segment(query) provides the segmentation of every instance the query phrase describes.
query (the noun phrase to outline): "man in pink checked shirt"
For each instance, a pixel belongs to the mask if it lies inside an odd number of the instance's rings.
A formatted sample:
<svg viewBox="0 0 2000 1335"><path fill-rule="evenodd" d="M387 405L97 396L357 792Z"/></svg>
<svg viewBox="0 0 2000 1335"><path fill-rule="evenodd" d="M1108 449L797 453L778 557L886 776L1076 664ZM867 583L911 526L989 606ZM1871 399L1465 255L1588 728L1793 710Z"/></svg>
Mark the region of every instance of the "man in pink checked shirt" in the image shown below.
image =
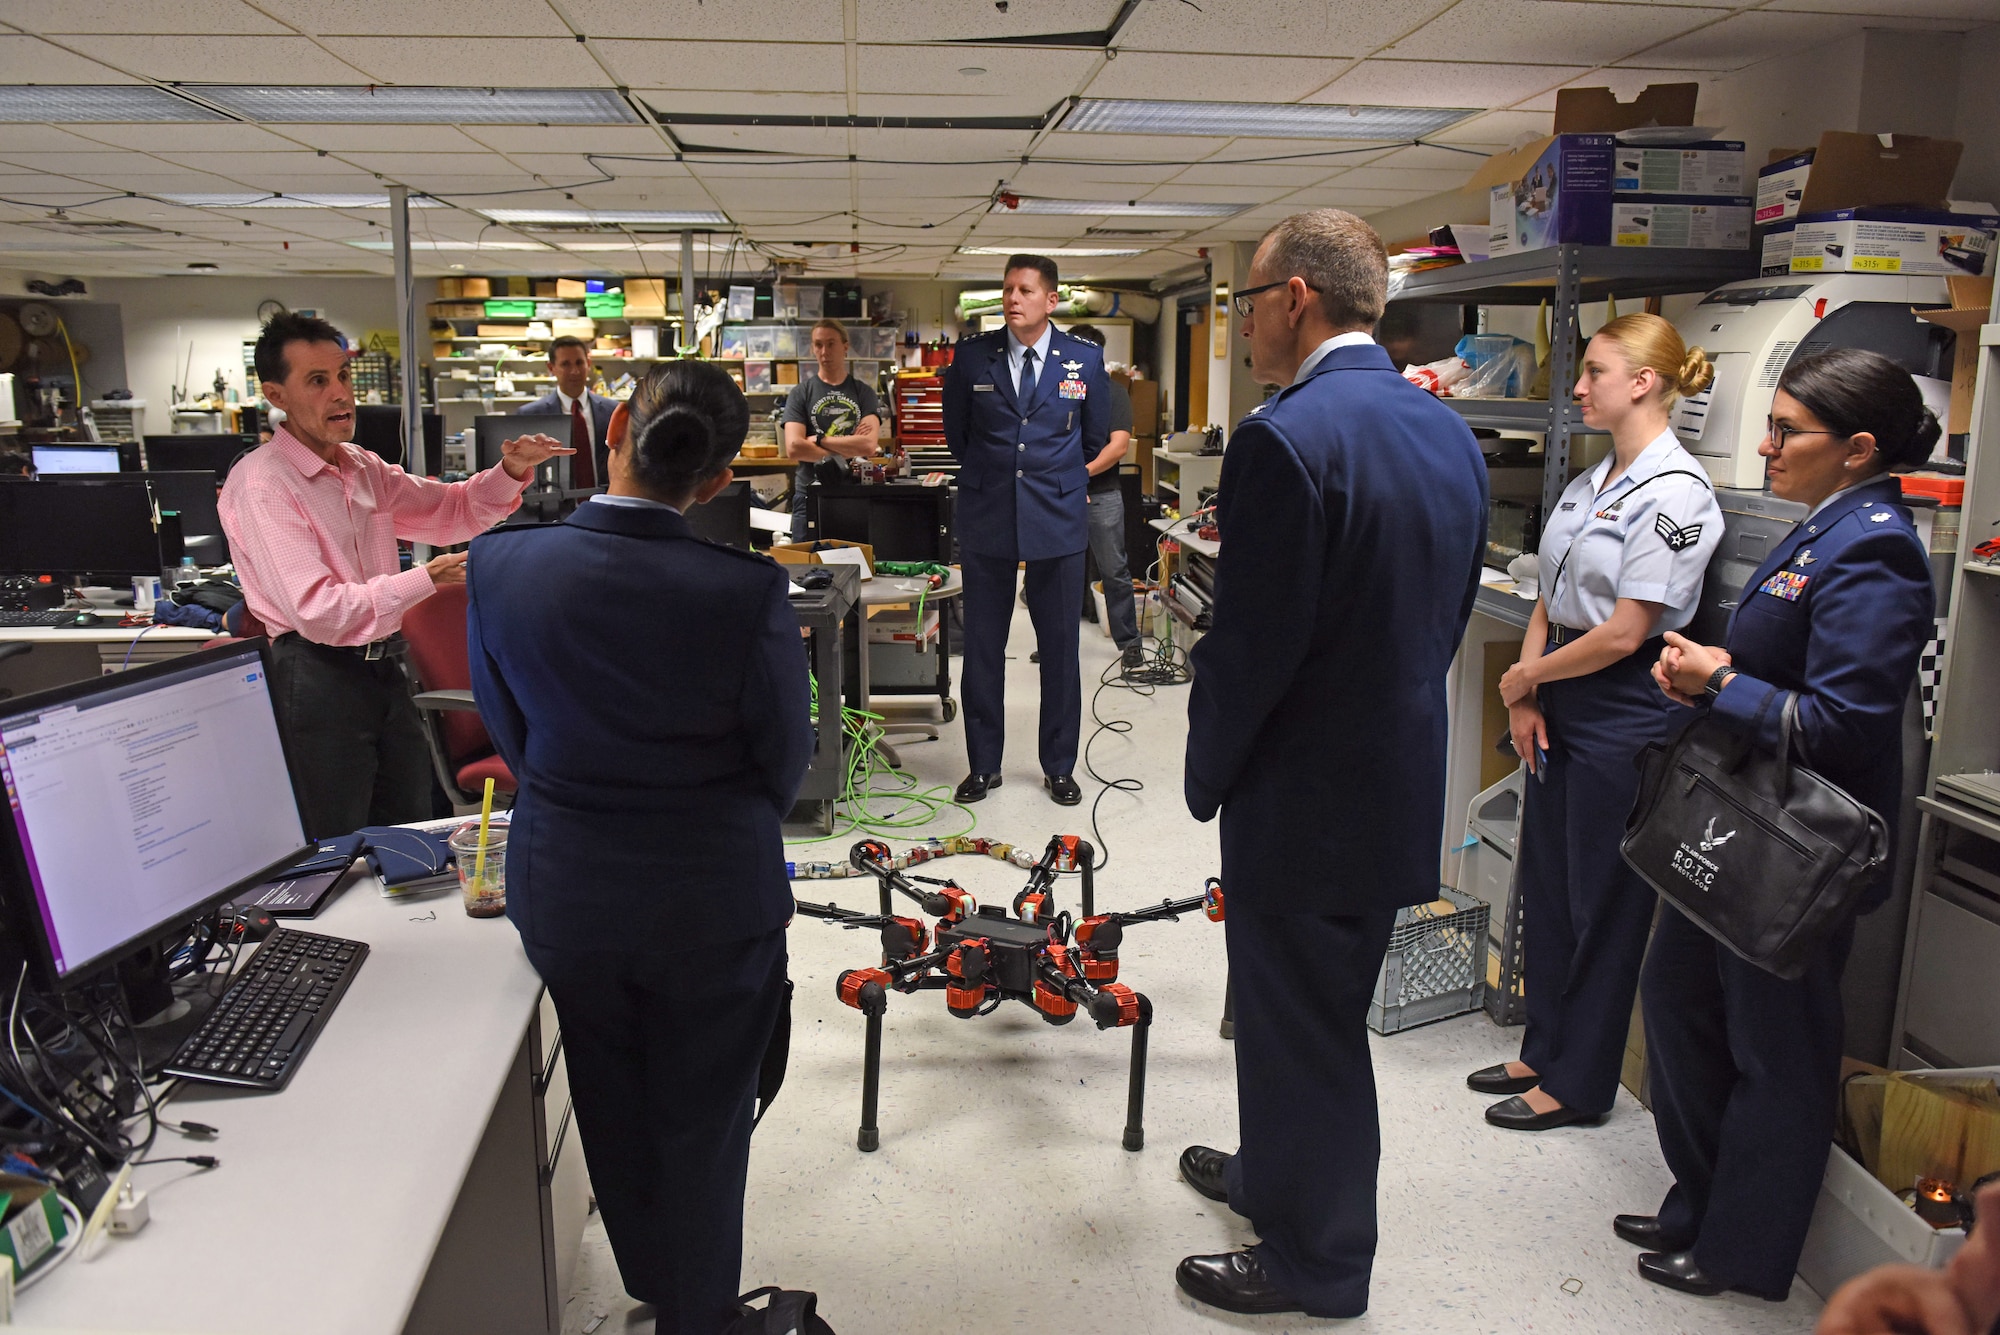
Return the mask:
<svg viewBox="0 0 2000 1335"><path fill-rule="evenodd" d="M356 419L347 352L335 327L317 318L284 313L266 323L255 347L255 363L265 397L287 417L272 438L233 468L219 500L220 516L249 607L271 635L271 696L294 763L309 836L323 839L365 826L423 819L431 814L431 776L426 744L399 663L404 612L445 585L465 583L465 553L444 554L406 571L399 566L399 538L442 546L466 542L513 513L537 465L569 450L544 434L505 441L501 464L452 485L416 476L349 444Z"/></svg>

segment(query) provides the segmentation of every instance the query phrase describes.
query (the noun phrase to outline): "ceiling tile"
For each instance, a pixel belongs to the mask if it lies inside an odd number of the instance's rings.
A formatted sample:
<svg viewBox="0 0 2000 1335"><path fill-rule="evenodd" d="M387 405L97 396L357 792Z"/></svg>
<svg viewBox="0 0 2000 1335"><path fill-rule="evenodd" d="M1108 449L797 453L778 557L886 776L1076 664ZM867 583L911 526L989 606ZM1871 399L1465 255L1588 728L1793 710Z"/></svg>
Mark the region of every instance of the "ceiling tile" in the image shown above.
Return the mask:
<svg viewBox="0 0 2000 1335"><path fill-rule="evenodd" d="M2000 22L2000 0L1911 0L1901 4L1894 0L1769 0L1767 8L1773 10L1804 10L1871 14L1891 18L1971 19L1986 22Z"/></svg>
<svg viewBox="0 0 2000 1335"><path fill-rule="evenodd" d="M1374 59L1361 62L1325 89L1305 100L1318 103L1394 106L1452 106L1484 109L1507 105L1588 72L1588 66L1567 66Z"/></svg>
<svg viewBox="0 0 2000 1335"><path fill-rule="evenodd" d="M666 143L656 131L646 126L517 126L482 125L464 127L464 133L476 142L496 151L517 155L524 153L653 153L666 151Z"/></svg>
<svg viewBox="0 0 2000 1335"><path fill-rule="evenodd" d="M608 40L592 44L623 84L635 89L724 90L735 92L842 92L846 86L843 48L803 43L695 42L672 40ZM689 111L720 111L705 98L692 105L682 99L679 104ZM645 100L664 110L675 100L648 93ZM769 18L765 17L744 31L762 30ZM757 99L750 99L749 110L755 112Z"/></svg>
<svg viewBox="0 0 2000 1335"><path fill-rule="evenodd" d="M1114 165L1070 166L1037 161L1009 173L1008 180L1012 186L1024 193L1060 198L1103 198L1130 197L1134 187L1143 188L1173 177L1187 168L1177 163L1161 165Z"/></svg>
<svg viewBox="0 0 2000 1335"><path fill-rule="evenodd" d="M261 7L302 31L318 35L481 37L538 37L574 43L572 33L545 0L428 0L416 5L403 0L258 0Z"/></svg>
<svg viewBox="0 0 2000 1335"><path fill-rule="evenodd" d="M1119 36L1121 50L1171 51L1338 57L1364 56L1451 7L1450 0L1380 0L1366 5L1317 0L1262 0L1251 16L1235 5L1209 0L1199 8L1182 0L1146 0Z"/></svg>
<svg viewBox="0 0 2000 1335"><path fill-rule="evenodd" d="M461 37L446 43L392 37L326 37L320 43L336 55L382 82L412 86L603 87L612 82L583 46L569 40L498 37Z"/></svg>
<svg viewBox="0 0 2000 1335"><path fill-rule="evenodd" d="M1326 188L1335 190L1354 187L1379 187L1389 189L1415 189L1427 194L1456 189L1464 184L1480 165L1478 160L1467 158L1463 166L1450 169L1428 169L1369 166L1357 168L1341 174L1324 184Z"/></svg>
<svg viewBox="0 0 2000 1335"><path fill-rule="evenodd" d="M1291 102L1300 100L1339 76L1351 63L1341 59L1122 51L1117 59L1105 65L1084 91L1086 96L1108 98L1154 98L1169 95L1165 90L1199 88L1207 91L1224 90L1231 101Z"/></svg>
<svg viewBox="0 0 2000 1335"><path fill-rule="evenodd" d="M55 174L83 174L95 179L131 172L158 172L168 170L174 165L143 154L119 151L103 151L84 154L60 152L16 152L9 148L0 148L0 161L19 169Z"/></svg>
<svg viewBox="0 0 2000 1335"><path fill-rule="evenodd" d="M1252 164L1204 163L1185 169L1172 179L1175 184L1226 186L1240 184L1260 186L1286 186L1294 188L1319 182L1343 169L1324 160L1297 164Z"/></svg>
<svg viewBox="0 0 2000 1335"><path fill-rule="evenodd" d="M68 153L101 151L108 147L122 147L122 145L109 145L76 133L50 125L22 124L8 124L0 141L0 154L29 153ZM122 129L127 127L116 126L110 127L92 125L86 128L93 133L102 129Z"/></svg>
<svg viewBox="0 0 2000 1335"><path fill-rule="evenodd" d="M1034 84L1010 90L987 77L976 82L990 91L980 93L938 93L921 95L906 93L862 93L857 95L855 113L867 117L917 117L943 119L982 117L1038 118L1046 116L1053 105Z"/></svg>
<svg viewBox="0 0 2000 1335"><path fill-rule="evenodd" d="M771 183L772 188L778 188L786 181L822 183L829 181L847 181L849 163L823 163L788 166L761 163L753 161L710 162L687 164L696 178L722 188L731 182L752 181ZM805 194L824 190L823 183L794 190L793 199Z"/></svg>
<svg viewBox="0 0 2000 1335"><path fill-rule="evenodd" d="M342 123L338 124L285 124L272 131L315 149L338 153L357 151L484 152L481 144L456 127L448 125L385 125ZM480 126L481 132L495 127Z"/></svg>
<svg viewBox="0 0 2000 1335"><path fill-rule="evenodd" d="M958 48L864 45L857 52L858 91L909 95L981 93L988 84L1003 87L1008 93L1039 100L1046 107L1071 94L1102 57L1096 52L1018 48L981 48L975 51ZM984 68L984 75L966 76L960 68Z"/></svg>
<svg viewBox="0 0 2000 1335"><path fill-rule="evenodd" d="M1708 27L1635 54L1629 64L1674 65L1716 70L1738 70L1774 57L1788 55L1835 41L1871 26L1879 26L1883 20L1862 14L1777 13L1768 11L1733 15ZM1952 21L1899 17L1895 21L1899 27L1952 27Z"/></svg>
<svg viewBox="0 0 2000 1335"><path fill-rule="evenodd" d="M116 70L34 37L0 33L0 84L124 84L135 81Z"/></svg>
<svg viewBox="0 0 2000 1335"><path fill-rule="evenodd" d="M911 167L864 162L854 165L862 189L879 195L900 185L903 190L975 195L994 190L1005 173L1004 169L988 165Z"/></svg>
<svg viewBox="0 0 2000 1335"><path fill-rule="evenodd" d="M1558 51L1571 62L1608 63L1716 19L1716 10L1673 4L1597 4L1558 0L1461 0L1447 15L1381 53L1407 59L1457 60L1475 52L1486 60L1539 62Z"/></svg>
<svg viewBox="0 0 2000 1335"><path fill-rule="evenodd" d="M1403 148L1377 159L1369 165L1386 168L1406 169L1414 168L1450 171L1464 174L1476 171L1488 155L1483 152L1469 151L1426 145Z"/></svg>
<svg viewBox="0 0 2000 1335"><path fill-rule="evenodd" d="M563 9L589 38L656 38L668 36L691 41L732 41L773 30L774 11L768 0L656 0L640 5L628 0L563 0ZM782 16L783 32L790 41L840 43L843 39L843 0L787 0Z"/></svg>
<svg viewBox="0 0 2000 1335"><path fill-rule="evenodd" d="M302 37L196 36L90 36L65 37L64 42L87 56L157 80L196 84L226 82L244 73L267 84L351 84L367 82L368 76Z"/></svg>
<svg viewBox="0 0 2000 1335"><path fill-rule="evenodd" d="M1340 180L1336 180L1302 190L1277 202L1287 213L1321 207L1336 207L1351 208L1357 205L1390 206L1429 196L1439 192L1420 188L1405 189L1355 185L1343 187Z"/></svg>
<svg viewBox="0 0 2000 1335"><path fill-rule="evenodd" d="M234 177L281 175L296 177L318 177L356 174L356 167L331 157L323 158L310 151L298 150L278 153L216 153L169 151L156 155L165 162Z"/></svg>
<svg viewBox="0 0 2000 1335"><path fill-rule="evenodd" d="M287 28L240 0L177 0L173 3L135 5L126 0L11 0L6 7L6 22L34 33L129 34L137 33L200 34L227 32L250 35L286 33Z"/></svg>
<svg viewBox="0 0 2000 1335"><path fill-rule="evenodd" d="M405 181L424 176L474 173L501 176L518 173L508 159L498 154L479 152L456 154L350 151L341 155L349 164Z"/></svg>
<svg viewBox="0 0 2000 1335"><path fill-rule="evenodd" d="M1494 111L1447 128L1428 137L1431 141L1472 146L1503 147L1529 138L1549 135L1553 129L1552 112Z"/></svg>
<svg viewBox="0 0 2000 1335"><path fill-rule="evenodd" d="M1203 203L1249 205L1266 203L1300 187L1296 183L1255 185L1244 184L1206 185L1176 180L1164 183L1137 197L1150 200L1180 203ZM1178 219L1166 219L1157 224L1151 219L1133 222L1137 226L1170 225L1193 226L1198 224Z"/></svg>
<svg viewBox="0 0 2000 1335"><path fill-rule="evenodd" d="M858 7L858 38L864 42L902 42L996 39L1015 41L1034 36L1105 31L1117 15L1122 0L1013 0L1003 15L990 3L939 6L934 0L864 0Z"/></svg>

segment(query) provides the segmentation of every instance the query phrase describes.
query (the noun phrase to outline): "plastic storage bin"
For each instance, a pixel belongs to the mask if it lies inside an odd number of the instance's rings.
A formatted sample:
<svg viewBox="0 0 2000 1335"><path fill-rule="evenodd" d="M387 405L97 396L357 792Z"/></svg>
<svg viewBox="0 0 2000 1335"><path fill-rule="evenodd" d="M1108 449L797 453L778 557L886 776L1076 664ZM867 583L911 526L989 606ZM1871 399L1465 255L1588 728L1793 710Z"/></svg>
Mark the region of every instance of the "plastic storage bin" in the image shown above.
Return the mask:
<svg viewBox="0 0 2000 1335"><path fill-rule="evenodd" d="M1895 1263L1940 1268L1963 1245L1966 1236L1960 1228L1936 1229L1916 1215L1914 1211L1837 1145L1831 1151L1826 1172L1798 1266L1798 1274L1824 1300L1845 1281L1879 1265Z"/></svg>
<svg viewBox="0 0 2000 1335"><path fill-rule="evenodd" d="M1480 1009L1485 999L1489 907L1474 896L1441 886L1440 898L1453 905L1453 913L1437 913L1430 904L1399 910L1369 1012L1369 1026L1383 1035Z"/></svg>

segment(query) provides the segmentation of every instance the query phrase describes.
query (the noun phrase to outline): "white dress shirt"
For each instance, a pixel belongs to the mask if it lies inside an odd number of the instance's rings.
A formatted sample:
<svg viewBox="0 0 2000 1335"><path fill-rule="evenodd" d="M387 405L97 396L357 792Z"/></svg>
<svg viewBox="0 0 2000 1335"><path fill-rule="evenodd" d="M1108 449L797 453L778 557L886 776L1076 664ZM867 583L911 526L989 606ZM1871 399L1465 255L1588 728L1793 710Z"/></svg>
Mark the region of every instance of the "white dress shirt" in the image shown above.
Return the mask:
<svg viewBox="0 0 2000 1335"><path fill-rule="evenodd" d="M1011 383L1019 390L1027 345L1020 343L1010 327L1007 336L1007 352ZM1045 324L1042 332L1034 346L1037 385L1047 371L1049 349L1051 345L1053 328L1052 324Z"/></svg>
<svg viewBox="0 0 2000 1335"><path fill-rule="evenodd" d="M573 399L562 393L559 389L555 391L562 415L566 417L571 416L574 407L580 405L586 438L583 442L572 441L571 446L579 450L595 445L594 432L595 428L592 407L588 399L588 390L584 397Z"/></svg>
<svg viewBox="0 0 2000 1335"><path fill-rule="evenodd" d="M680 514L681 511L666 503L645 497L600 492L592 495L587 500L591 503L600 503L618 507L640 509L658 509Z"/></svg>
<svg viewBox="0 0 2000 1335"><path fill-rule="evenodd" d="M1297 372L1292 383L1297 384L1306 379L1324 358L1339 348L1372 344L1374 340L1368 332L1356 330L1334 336L1321 343L1304 361Z"/></svg>

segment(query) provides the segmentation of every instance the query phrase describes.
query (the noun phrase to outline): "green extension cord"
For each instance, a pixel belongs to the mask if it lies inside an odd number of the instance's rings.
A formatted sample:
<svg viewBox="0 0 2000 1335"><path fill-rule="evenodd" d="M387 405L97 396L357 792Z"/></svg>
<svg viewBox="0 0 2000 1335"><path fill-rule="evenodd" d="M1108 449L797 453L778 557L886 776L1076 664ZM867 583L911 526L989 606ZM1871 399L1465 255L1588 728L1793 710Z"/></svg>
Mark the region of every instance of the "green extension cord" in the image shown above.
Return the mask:
<svg viewBox="0 0 2000 1335"><path fill-rule="evenodd" d="M949 784L919 789L916 776L890 765L880 752L882 715L842 707L842 730L849 752L840 796L836 800L836 827L830 834L785 840L786 845L805 845L841 839L856 833L885 835L923 828L940 818L948 809L960 812L967 821L962 829L932 832L932 837L945 838L968 833L976 826L976 815L953 799ZM812 720L817 729L819 696L816 677L809 676L812 696ZM892 809L878 813L873 804L884 801L897 803Z"/></svg>

